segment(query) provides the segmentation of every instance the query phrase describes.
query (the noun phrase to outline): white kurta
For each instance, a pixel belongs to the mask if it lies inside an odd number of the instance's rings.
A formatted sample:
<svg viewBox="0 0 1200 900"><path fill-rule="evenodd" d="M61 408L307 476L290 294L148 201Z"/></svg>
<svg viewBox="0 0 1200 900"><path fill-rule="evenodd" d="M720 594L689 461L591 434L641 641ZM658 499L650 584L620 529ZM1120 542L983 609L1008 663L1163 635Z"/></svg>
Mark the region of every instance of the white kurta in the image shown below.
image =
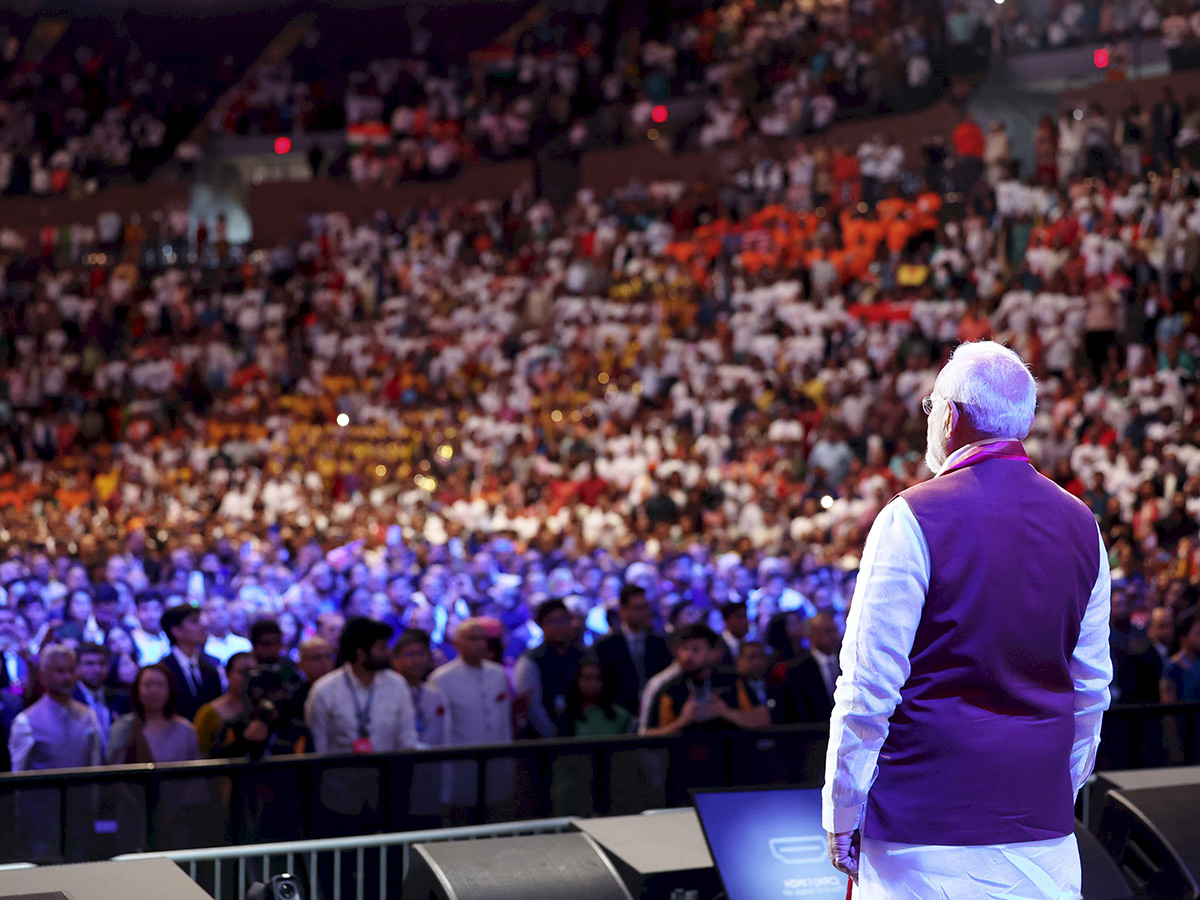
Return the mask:
<svg viewBox="0 0 1200 900"><path fill-rule="evenodd" d="M909 660L930 580L930 553L914 513L901 497L880 511L866 542L842 648L829 743L823 799L823 826L831 834L858 829L890 719L911 669ZM985 846L914 845L863 839L857 897L867 900L946 898L961 900L1070 900L1081 896L1080 862L1074 835L1050 840ZM1110 576L1107 552L1097 530L1101 560L1070 666L1075 688L1075 738L1070 763L1076 793L1092 772L1099 743L1102 714L1108 705L1112 668L1109 648ZM972 445L951 455L947 465L978 448Z"/></svg>
<svg viewBox="0 0 1200 900"><path fill-rule="evenodd" d="M433 671L428 682L442 691L450 712L449 746L511 742L513 738L512 723L512 697L507 674L502 666L487 660L479 667L468 666L458 658Z"/></svg>

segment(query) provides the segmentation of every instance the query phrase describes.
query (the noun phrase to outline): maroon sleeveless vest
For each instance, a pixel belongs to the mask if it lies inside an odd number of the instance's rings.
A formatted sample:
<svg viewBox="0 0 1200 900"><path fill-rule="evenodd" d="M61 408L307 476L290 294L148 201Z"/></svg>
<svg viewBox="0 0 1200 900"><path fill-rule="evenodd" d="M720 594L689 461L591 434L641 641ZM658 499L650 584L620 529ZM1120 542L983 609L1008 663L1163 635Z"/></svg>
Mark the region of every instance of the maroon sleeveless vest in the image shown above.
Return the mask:
<svg viewBox="0 0 1200 900"><path fill-rule="evenodd" d="M931 566L930 586L910 656L911 670L879 757L877 778L869 792L863 832L869 838L915 844L976 845L1043 840L1072 834L1074 821L1070 758L1074 737L1074 692L1069 666L1100 563L1096 520L1084 505L1030 466L1018 441L989 447L947 473L903 492L928 544Z"/></svg>

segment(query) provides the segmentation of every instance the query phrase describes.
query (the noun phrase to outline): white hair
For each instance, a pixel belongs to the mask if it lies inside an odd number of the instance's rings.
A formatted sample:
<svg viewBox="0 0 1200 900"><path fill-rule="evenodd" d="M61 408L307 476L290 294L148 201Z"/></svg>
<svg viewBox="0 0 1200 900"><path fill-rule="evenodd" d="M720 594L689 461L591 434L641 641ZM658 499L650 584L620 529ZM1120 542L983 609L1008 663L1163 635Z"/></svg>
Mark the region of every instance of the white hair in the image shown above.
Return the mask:
<svg viewBox="0 0 1200 900"><path fill-rule="evenodd" d="M958 345L936 380L937 395L954 401L960 412L979 432L993 437L1020 440L1029 434L1034 418L1037 396L1035 379L1028 367L1016 352L994 341L980 341Z"/></svg>
<svg viewBox="0 0 1200 900"><path fill-rule="evenodd" d="M38 661L38 670L40 671L60 659L68 659L73 667L77 662L77 655L74 650L67 646L60 644L49 644L40 649Z"/></svg>

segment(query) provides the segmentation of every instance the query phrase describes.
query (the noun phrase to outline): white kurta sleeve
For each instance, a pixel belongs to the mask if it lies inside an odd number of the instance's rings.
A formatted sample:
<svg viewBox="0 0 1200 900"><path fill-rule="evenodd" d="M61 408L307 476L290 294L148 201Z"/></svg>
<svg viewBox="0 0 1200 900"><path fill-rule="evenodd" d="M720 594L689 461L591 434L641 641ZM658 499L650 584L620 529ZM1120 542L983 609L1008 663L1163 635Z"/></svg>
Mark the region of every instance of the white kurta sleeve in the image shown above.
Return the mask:
<svg viewBox="0 0 1200 900"><path fill-rule="evenodd" d="M899 497L879 512L866 540L840 656L841 673L836 686L826 764L822 821L827 833L844 833L858 828L868 791L874 780L878 755L887 737L889 720L900 700L900 691L910 675L910 656L930 581L930 562L927 544L909 505Z"/></svg>
<svg viewBox="0 0 1200 900"><path fill-rule="evenodd" d="M330 713L325 696L329 691L331 685L318 683L314 685L306 701L305 710L305 721L313 740L314 749L316 753L330 753Z"/></svg>
<svg viewBox="0 0 1200 900"><path fill-rule="evenodd" d="M1110 685L1114 676L1109 641L1111 576L1108 553L1098 530L1100 549L1099 569L1081 625L1080 635L1070 663L1070 671L1074 686L1074 740L1071 758L1071 770L1074 790L1078 792L1093 770L1100 739L1102 716L1110 704Z"/></svg>
<svg viewBox="0 0 1200 900"><path fill-rule="evenodd" d="M13 772L25 771L28 767L28 758L34 747L35 743L31 724L27 716L22 712L16 716L11 727L8 746L11 762L11 768Z"/></svg>

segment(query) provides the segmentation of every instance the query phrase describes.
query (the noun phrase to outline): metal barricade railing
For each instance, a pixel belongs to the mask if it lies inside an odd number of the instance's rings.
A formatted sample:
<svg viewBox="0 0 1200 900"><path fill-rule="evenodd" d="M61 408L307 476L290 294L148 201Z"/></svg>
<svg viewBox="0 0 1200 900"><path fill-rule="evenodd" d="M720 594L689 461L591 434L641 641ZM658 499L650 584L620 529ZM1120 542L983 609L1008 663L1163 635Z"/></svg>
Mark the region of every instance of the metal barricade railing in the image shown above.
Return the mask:
<svg viewBox="0 0 1200 900"><path fill-rule="evenodd" d="M11 824L0 832L0 861L62 862L107 859L125 853L341 837L350 834L385 833L575 816L633 813L649 808L685 804L689 788L725 785L819 781L828 731L824 726L787 726L758 732L712 732L669 738L616 737L582 740L564 739L383 754L282 756L255 763L218 761L18 773L0 777L0 820Z"/></svg>
<svg viewBox="0 0 1200 900"><path fill-rule="evenodd" d="M569 816L624 814L688 803L689 788L822 782L828 731L824 725L800 725L745 731L689 733L673 738L618 737L525 741L508 744L345 756L282 756L258 762L213 761L19 773L0 776L0 863L22 861L45 863L107 859L125 853L339 838L353 833L391 834L451 826L471 826ZM1097 768L1113 770L1200 762L1200 702L1164 706L1119 706L1106 713Z"/></svg>
<svg viewBox="0 0 1200 900"><path fill-rule="evenodd" d="M308 900L370 900L397 897L409 866L411 848L414 844L458 840L473 840L509 836L560 833L567 830L572 820L566 817L467 827L442 828L402 833L174 851L122 854L115 859L167 858L175 862L216 900L244 900L254 881L265 882L275 875L293 874L309 888ZM376 858L369 874L367 862L371 855ZM373 885L367 875L378 876L378 883Z"/></svg>

